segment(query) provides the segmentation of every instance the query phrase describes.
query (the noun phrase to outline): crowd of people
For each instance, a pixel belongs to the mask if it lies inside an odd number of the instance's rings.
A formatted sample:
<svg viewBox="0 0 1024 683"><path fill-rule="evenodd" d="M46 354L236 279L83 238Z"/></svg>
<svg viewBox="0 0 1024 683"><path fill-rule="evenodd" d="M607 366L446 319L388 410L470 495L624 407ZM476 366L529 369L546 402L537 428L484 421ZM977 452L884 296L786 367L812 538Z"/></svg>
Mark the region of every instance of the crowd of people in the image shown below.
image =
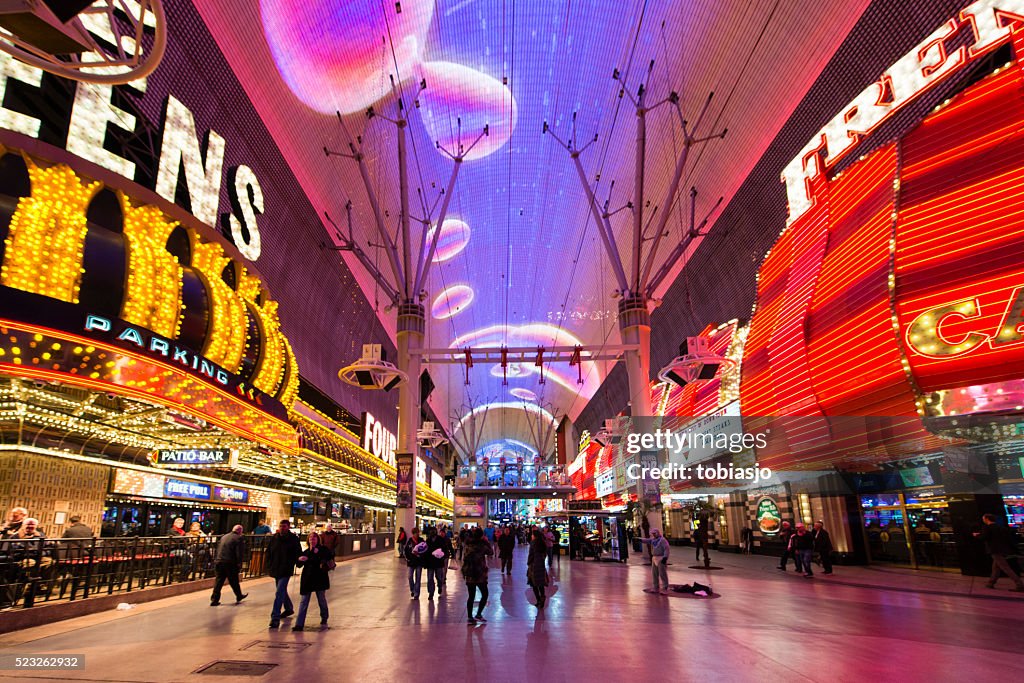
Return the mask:
<svg viewBox="0 0 1024 683"><path fill-rule="evenodd" d="M527 545L526 583L532 590L537 610L544 610L552 579L551 570L558 557L560 534L552 525L513 525L465 526L456 534L450 526L440 525L427 528L422 536L418 528L398 530L396 548L406 567L411 600L420 600L423 573L426 569L428 601L448 593L447 575L454 562L467 588L466 608L468 624L486 622L485 609L489 599L488 578L493 563L503 577L512 577L514 557L519 547ZM312 596L316 595L323 630L327 628L329 615L327 593L341 536L329 522L302 536L293 532L289 519L283 519L273 533L264 519L252 534L270 536L265 545L265 571L276 583L269 628L280 628L282 621L294 616L292 631L302 631ZM240 573L248 555L243 527L239 524L218 540L210 538L196 521L186 531L184 518L176 518L167 533L173 538L196 538L195 546L208 548L216 578L210 600L211 607L220 605L224 584L228 584L238 604L249 596L241 590ZM8 575L11 571L45 573L41 563L54 561L37 548L47 540L37 520L23 506L11 509L0 532L6 562L2 600L8 607L18 598L10 592L19 577ZM808 529L804 523L783 521L777 538L783 546L777 569L786 571L791 558L797 572L808 578L814 577L813 564L820 563L826 576L833 573L833 543L821 520ZM1012 563L1017 553L1015 531L1000 524L994 515L986 514L974 536L984 542L993 564L987 587L993 588L1004 574L1015 584L1014 591L1024 592L1024 581ZM648 548L653 594L666 595L671 589L667 571L671 550L670 541L655 528L645 537L634 537ZM72 515L61 539L94 539L96 534L76 515ZM297 567L299 571L299 607L295 610L288 588ZM694 536L698 562L702 551L707 562L707 536ZM743 552L750 552L752 533L741 537ZM28 545L36 547L34 559L29 560ZM61 541L63 554L74 541ZM20 552L26 556L10 562Z"/></svg>
<svg viewBox="0 0 1024 683"><path fill-rule="evenodd" d="M543 609L546 602L546 587L552 582L548 570L557 556L559 533L554 527L517 525L474 527L464 526L456 536L450 527L440 525L427 529L425 540L417 527L407 533L404 527L399 529L397 538L398 554L405 560L411 600L420 600L423 569L427 570L428 600L433 600L435 593L442 596L446 591L446 577L451 562L456 562L467 588L467 619L470 624L487 621L484 612L489 597L488 580L491 558L498 557L501 575L511 577L516 546L528 545L527 582L533 591L538 609Z"/></svg>

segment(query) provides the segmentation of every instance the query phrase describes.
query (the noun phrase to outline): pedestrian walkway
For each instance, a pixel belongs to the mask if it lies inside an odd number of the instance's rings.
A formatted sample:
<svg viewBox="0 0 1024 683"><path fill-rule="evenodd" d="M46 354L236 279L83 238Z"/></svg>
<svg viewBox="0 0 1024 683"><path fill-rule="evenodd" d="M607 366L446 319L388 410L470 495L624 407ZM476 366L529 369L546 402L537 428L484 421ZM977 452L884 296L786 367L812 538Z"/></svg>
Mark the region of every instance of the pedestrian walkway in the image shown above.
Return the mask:
<svg viewBox="0 0 1024 683"><path fill-rule="evenodd" d="M0 636L0 654L54 653L85 654L86 670L62 672L0 671L0 680L179 681L379 681L540 682L699 678L703 681L907 681L1008 680L1024 668L1024 605L1001 601L860 588L817 579L805 580L774 570L773 558L712 555L713 563L726 568L713 572L686 569L689 553L674 547L671 583L699 581L714 587L718 600L682 599L646 594L651 572L634 557L629 564L561 561L554 572L560 588L542 614L526 600L525 549L517 549L513 577L502 577L492 568L486 625L466 625L465 590L456 571L450 572L447 596L410 601L403 563L386 553L341 564L332 575L330 631L293 633L289 628L267 630L274 586L268 578L246 582L247 601L210 608L206 592L151 603L127 612L111 612ZM195 673L217 660L275 665L264 676L210 676Z"/></svg>

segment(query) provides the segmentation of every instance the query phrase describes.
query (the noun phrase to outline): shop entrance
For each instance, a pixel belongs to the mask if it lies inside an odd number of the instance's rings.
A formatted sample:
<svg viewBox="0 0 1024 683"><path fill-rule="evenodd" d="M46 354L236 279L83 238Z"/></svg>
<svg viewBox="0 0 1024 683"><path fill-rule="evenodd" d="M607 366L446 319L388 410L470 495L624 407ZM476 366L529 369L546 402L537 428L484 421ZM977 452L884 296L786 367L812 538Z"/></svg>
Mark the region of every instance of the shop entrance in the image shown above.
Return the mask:
<svg viewBox="0 0 1024 683"><path fill-rule="evenodd" d="M881 494L860 497L863 525L870 561L922 568L955 570L959 567L947 501L941 490L925 490L916 492Z"/></svg>

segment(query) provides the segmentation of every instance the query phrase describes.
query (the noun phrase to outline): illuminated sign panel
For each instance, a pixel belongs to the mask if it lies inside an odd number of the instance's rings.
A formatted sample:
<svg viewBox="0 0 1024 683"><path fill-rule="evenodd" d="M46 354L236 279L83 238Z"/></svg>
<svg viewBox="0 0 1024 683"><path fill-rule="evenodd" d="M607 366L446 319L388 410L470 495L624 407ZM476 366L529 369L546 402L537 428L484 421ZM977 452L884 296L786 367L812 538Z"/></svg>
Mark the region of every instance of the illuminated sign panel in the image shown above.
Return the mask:
<svg viewBox="0 0 1024 683"><path fill-rule="evenodd" d="M149 179L149 174L128 159L126 151L111 152L104 144L108 135L116 140L135 132L137 117L114 104L126 97L137 98L145 93L148 81L144 78L124 86L78 83L65 79L43 78L41 70L22 63L5 53L0 55L0 127L38 139L45 132L42 118L3 107L3 94L13 80L21 86L39 89L37 96L49 102L61 102L64 106L50 104L48 111L67 111L66 136L60 143L70 152L131 180L146 185L169 202L175 203L182 169L187 190L187 208L197 219L214 228L218 226L221 190L226 181L231 207L224 220L232 240L246 258L256 262L262 251L257 219L266 209L263 193L253 170L247 165L239 164L224 170L226 140L214 130L200 131L191 110L169 93L164 108L155 177ZM52 134L45 137L56 143Z"/></svg>
<svg viewBox="0 0 1024 683"><path fill-rule="evenodd" d="M1009 40L1012 34L1011 22L1024 20L1024 0L978 0L962 10L959 15L960 24L953 18L935 31L889 68L877 82L871 84L817 134L785 168L781 175L787 190L790 224L806 213L815 202L810 180L824 172L855 147L859 140L873 131L894 113L967 64ZM962 29L973 31L975 41L968 47L962 47L952 52L946 50L945 41Z"/></svg>
<svg viewBox="0 0 1024 683"><path fill-rule="evenodd" d="M177 449L157 450L155 464L164 467L231 467L234 463L233 453L230 449L218 448L210 449Z"/></svg>
<svg viewBox="0 0 1024 683"><path fill-rule="evenodd" d="M831 435L834 442L846 438L846 454L865 453L865 464L891 456L901 443L920 451L931 435L923 429L918 410L949 410L945 414L1015 409L1022 401L1004 401L1002 383L1024 378L1024 188L1018 180L1024 167L1024 102L1019 95L1024 84L1018 41L1013 62L978 79L891 144L878 149L832 178L818 174L809 184L814 205L789 225L765 258L759 271L757 302L743 356L742 411L744 415L879 415L892 417L884 428L862 420L861 428ZM790 442L777 453L785 462L835 459L840 455L799 448L814 435L778 435ZM938 407L931 393L958 387L971 388L947 393ZM974 3L969 10L1002 6L1014 3ZM972 400L951 402L949 396L967 392ZM759 452L761 464L779 465Z"/></svg>
<svg viewBox="0 0 1024 683"><path fill-rule="evenodd" d="M397 446L397 437L383 426L371 413L365 412L363 416L363 430L362 447L370 453L393 466L396 464L395 453Z"/></svg>
<svg viewBox="0 0 1024 683"><path fill-rule="evenodd" d="M167 479L164 493L167 498L177 498L201 500L209 500L211 495L212 486L197 482L174 479Z"/></svg>
<svg viewBox="0 0 1024 683"><path fill-rule="evenodd" d="M243 489L239 489L223 486L214 486L212 499L220 502L244 504L248 502L249 498L249 492Z"/></svg>

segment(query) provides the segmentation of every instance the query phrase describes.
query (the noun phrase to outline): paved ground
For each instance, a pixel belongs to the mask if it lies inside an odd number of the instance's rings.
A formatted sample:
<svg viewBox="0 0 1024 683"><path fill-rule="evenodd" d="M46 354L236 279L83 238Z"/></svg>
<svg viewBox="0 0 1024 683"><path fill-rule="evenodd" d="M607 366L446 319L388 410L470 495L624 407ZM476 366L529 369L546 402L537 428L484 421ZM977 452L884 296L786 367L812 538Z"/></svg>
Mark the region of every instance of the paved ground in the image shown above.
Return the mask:
<svg viewBox="0 0 1024 683"><path fill-rule="evenodd" d="M465 590L455 571L449 572L451 593L442 599L411 601L399 561L387 553L338 565L330 593L331 631L298 633L267 630L273 585L267 579L244 584L251 597L244 604L210 608L205 592L146 604L128 612L110 612L0 636L0 654L73 653L86 655L87 669L73 672L0 672L0 678L115 681L467 681L637 681L660 680L745 681L979 681L1019 679L1024 667L1024 603L1004 590L989 592L962 577L838 567L836 577L809 580L775 570L771 557L713 556L724 571L689 571L690 552L676 547L669 578L676 584L696 580L711 584L720 597L706 600L645 594L650 574L645 566L570 562L563 557L557 572L559 589L542 615L526 601L525 552L517 552L515 575L508 579L492 569L486 625L468 626L465 619ZM194 672L216 660L254 661L279 664L271 673L254 678L201 675ZM917 584L932 590L932 584L1004 599L912 592ZM890 574L898 590L877 589ZM306 624L318 623L315 606Z"/></svg>

